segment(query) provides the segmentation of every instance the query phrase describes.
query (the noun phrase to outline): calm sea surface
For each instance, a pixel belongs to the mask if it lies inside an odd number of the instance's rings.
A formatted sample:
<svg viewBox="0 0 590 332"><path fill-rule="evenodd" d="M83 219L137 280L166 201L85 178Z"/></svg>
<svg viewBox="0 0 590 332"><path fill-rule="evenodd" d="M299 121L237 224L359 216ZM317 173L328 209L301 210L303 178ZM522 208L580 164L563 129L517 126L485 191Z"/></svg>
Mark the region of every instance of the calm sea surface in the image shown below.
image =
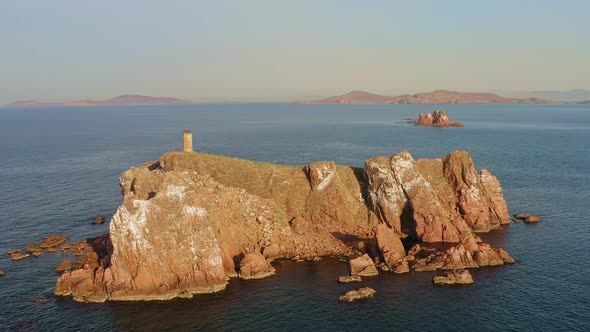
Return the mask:
<svg viewBox="0 0 590 332"><path fill-rule="evenodd" d="M15 109L0 109L0 269L7 273L0 280L0 330L43 331L70 330L322 330L513 331L590 331L590 105L444 105L452 120L465 122L465 128L421 128L406 124L404 118L416 118L419 111L433 111L437 107L416 105L202 104L198 105ZM409 150L415 158L437 158L455 150L468 150L479 168L487 168L500 179L511 212L537 213L544 221L536 225L514 224L482 236L493 245L505 248L519 261L516 265L474 270L475 285L461 288L434 288L431 283L432 273L425 272L400 275L384 273L363 283L378 290L375 297L359 303L339 303L337 297L354 286L337 284L336 277L346 272L346 266L331 258L315 263L276 262L277 275L264 280L244 281L232 279L226 291L187 299L157 302L86 304L52 296L56 275L52 270L64 258L58 253L12 262L6 252L53 233L65 233L71 241L108 232L108 225L89 225L96 215L111 216L121 201L117 176L131 166L157 159L164 152L181 148L183 129L193 129L196 148L205 152L285 164L305 164L318 160L330 160L359 167L370 157Z"/></svg>

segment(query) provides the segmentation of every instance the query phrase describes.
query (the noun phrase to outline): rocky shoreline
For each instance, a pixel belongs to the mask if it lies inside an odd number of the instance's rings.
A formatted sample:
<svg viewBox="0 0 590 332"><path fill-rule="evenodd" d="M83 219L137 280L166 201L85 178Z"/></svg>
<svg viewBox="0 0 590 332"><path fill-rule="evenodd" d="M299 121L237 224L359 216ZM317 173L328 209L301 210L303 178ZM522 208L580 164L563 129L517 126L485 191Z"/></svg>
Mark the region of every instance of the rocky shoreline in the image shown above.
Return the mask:
<svg viewBox="0 0 590 332"><path fill-rule="evenodd" d="M458 150L440 159L415 159L406 151L394 155L375 157L366 161L363 169L322 161L305 166L283 166L194 152L168 152L158 160L128 170L119 177L124 201L111 220L109 233L89 242L85 263L59 276L54 291L56 295L73 297L75 301L100 302L111 300L161 300L219 291L225 288L229 278L256 279L271 276L276 272L270 263L273 259L318 260L323 256L349 256L349 281L389 271L396 273L416 271L452 270L513 263L514 259L505 251L482 242L475 232L487 232L511 221L499 181L488 171L477 172L469 153ZM437 243L449 243L445 249L429 248Z"/></svg>

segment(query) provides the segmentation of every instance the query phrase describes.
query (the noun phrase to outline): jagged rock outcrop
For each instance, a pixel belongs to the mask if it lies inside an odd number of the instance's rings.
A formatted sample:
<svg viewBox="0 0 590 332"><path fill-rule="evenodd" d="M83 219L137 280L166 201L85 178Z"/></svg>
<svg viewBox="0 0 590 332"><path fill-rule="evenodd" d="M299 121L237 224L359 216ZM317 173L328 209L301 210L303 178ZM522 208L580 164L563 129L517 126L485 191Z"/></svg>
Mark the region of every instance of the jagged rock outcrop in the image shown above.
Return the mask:
<svg viewBox="0 0 590 332"><path fill-rule="evenodd" d="M471 274L468 270L457 270L455 271L447 272L442 276L437 276L433 277L433 283L437 285L462 285L473 284L473 278Z"/></svg>
<svg viewBox="0 0 590 332"><path fill-rule="evenodd" d="M465 125L460 122L454 122L450 120L448 116L444 110L435 110L437 111L427 113L426 116L423 112L419 113L419 117L417 121L414 121L414 124L418 126L437 127L450 127L448 126L457 127L462 127Z"/></svg>
<svg viewBox="0 0 590 332"><path fill-rule="evenodd" d="M374 263L374 262L368 254L365 254L357 258L349 261L349 267L350 275L367 276L371 276L378 275L378 271Z"/></svg>
<svg viewBox="0 0 590 332"><path fill-rule="evenodd" d="M437 160L426 160L422 166L415 162L409 152L405 151L393 156L387 160L382 157L374 158L365 162L368 182L368 195L372 209L383 222L392 226L394 230L399 228L403 236L408 235L426 242L459 242L461 236L473 232L456 210L456 198L450 189L450 185L447 181Z"/></svg>
<svg viewBox="0 0 590 332"><path fill-rule="evenodd" d="M467 236L461 243L446 250L426 249L420 248L419 245L417 249L412 248L410 252L416 255L416 259L413 263L414 271L433 271L439 269L448 270L472 268L476 268L484 266L493 266L502 265L505 263L515 263L514 259L503 249L496 250L476 237L472 236Z"/></svg>
<svg viewBox="0 0 590 332"><path fill-rule="evenodd" d="M255 252L246 254L240 262L239 269L239 277L242 279L259 279L267 277L275 274L275 270L272 266L262 254Z"/></svg>
<svg viewBox="0 0 590 332"><path fill-rule="evenodd" d="M376 230L376 238L379 249L387 266L392 270L399 265L401 266L398 271L404 271L407 270L403 267L404 263L403 257L406 256L405 250L401 241L394 231L385 224L378 224ZM408 266L406 261L405 266Z"/></svg>
<svg viewBox="0 0 590 332"><path fill-rule="evenodd" d="M458 199L458 205L459 211L466 222L477 232L486 232L494 228L498 228L502 224L510 223L510 217L508 211L499 182L493 175L486 170L482 170L480 175L477 174L472 159L468 153L464 151L457 151L446 156L443 160L443 170L445 178L448 180Z"/></svg>
<svg viewBox="0 0 590 332"><path fill-rule="evenodd" d="M320 256L339 255L358 257L350 260L350 275L374 275L378 273L375 261L382 269L400 273L408 272L412 266L416 270L450 269L500 264L509 261L507 252L493 249L474 236L473 232L489 230L504 222L507 212L499 182L488 171L477 174L468 153L454 152L442 159L415 160L405 151L389 157L378 157L367 160L363 169L337 165L329 161L316 162L306 166L284 166L192 152L172 152L162 155L160 160L129 169L119 178L124 201L111 219L109 235L61 247L63 251L81 255L75 270L63 273L56 283L55 294L69 296L79 301L132 300L166 299L224 290L229 277L258 278L275 273L269 261L280 258L292 258L298 260L317 260ZM413 250L407 255L400 239L407 237L425 244L432 242L460 243L446 251L426 249ZM477 200L472 197L472 191L477 191Z"/></svg>
<svg viewBox="0 0 590 332"><path fill-rule="evenodd" d="M375 295L376 291L373 289L369 287L363 287L358 289L349 291L343 295L339 297L339 300L345 302L351 302L371 297Z"/></svg>

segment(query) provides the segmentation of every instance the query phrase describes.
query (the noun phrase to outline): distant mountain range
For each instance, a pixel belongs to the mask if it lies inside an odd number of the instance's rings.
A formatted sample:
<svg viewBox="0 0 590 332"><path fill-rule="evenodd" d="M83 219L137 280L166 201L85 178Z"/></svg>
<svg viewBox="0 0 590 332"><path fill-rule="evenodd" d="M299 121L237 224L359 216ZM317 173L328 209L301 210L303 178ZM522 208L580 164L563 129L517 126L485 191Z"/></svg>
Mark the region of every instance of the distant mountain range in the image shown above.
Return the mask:
<svg viewBox="0 0 590 332"><path fill-rule="evenodd" d="M520 104L559 104L564 102L537 98L512 98L502 97L492 93L471 93L443 90L436 90L431 92L414 94L412 95L407 94L398 96L387 96L369 93L362 91L352 91L346 94L317 100L297 101L294 103L303 104Z"/></svg>
<svg viewBox="0 0 590 332"><path fill-rule="evenodd" d="M582 101L590 100L590 90L580 89L574 89L566 91L550 90L528 91L508 91L502 92L498 91L499 94L504 95L510 97L534 97L546 99L559 101L574 102L578 103Z"/></svg>
<svg viewBox="0 0 590 332"><path fill-rule="evenodd" d="M138 95L122 95L117 97L101 101L87 100L80 100L65 102L60 102L54 103L34 101L35 100L21 101L17 101L6 106L9 107L32 107L55 106L98 106L121 105L146 105L169 104L187 104L192 102L180 99L163 97L157 97Z"/></svg>

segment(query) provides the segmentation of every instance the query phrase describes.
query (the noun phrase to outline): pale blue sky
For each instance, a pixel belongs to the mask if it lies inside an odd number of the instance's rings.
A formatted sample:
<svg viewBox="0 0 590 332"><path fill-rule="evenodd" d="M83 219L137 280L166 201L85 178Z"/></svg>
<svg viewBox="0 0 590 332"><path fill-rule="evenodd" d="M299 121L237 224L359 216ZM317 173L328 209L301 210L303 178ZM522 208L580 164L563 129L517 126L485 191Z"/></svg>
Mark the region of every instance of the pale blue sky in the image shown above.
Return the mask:
<svg viewBox="0 0 590 332"><path fill-rule="evenodd" d="M354 89L386 94L413 93L439 89L472 91L521 90L590 88L590 1L527 1L523 0L497 1L285 1L271 0L265 1L95 0L0 0L0 104L23 99L55 101L87 98L101 99L127 93L177 97L198 101L265 101L340 94Z"/></svg>

